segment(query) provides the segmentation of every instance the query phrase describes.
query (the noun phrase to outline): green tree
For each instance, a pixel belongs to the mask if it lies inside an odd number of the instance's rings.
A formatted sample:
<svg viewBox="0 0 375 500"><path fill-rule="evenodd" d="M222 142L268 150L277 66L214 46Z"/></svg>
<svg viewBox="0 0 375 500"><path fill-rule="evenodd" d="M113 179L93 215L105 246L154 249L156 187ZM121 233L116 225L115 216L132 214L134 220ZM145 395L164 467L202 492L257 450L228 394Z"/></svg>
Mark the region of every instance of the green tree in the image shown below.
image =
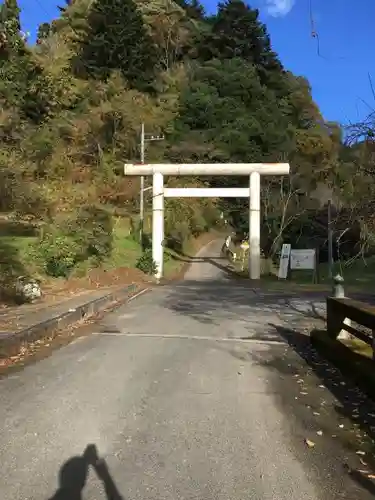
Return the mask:
<svg viewBox="0 0 375 500"><path fill-rule="evenodd" d="M40 123L48 115L52 105L50 89L42 67L36 60L24 40L20 32L19 8L16 0L10 0L2 6L0 14L2 19L2 38L3 42L0 48L0 102L4 109L18 109L21 118L30 120L36 123Z"/></svg>
<svg viewBox="0 0 375 500"><path fill-rule="evenodd" d="M39 25L38 29L37 38L37 42L38 44L42 42L41 41L47 38L51 33L52 32L52 28L50 24L45 22L40 25Z"/></svg>
<svg viewBox="0 0 375 500"><path fill-rule="evenodd" d="M147 31L141 14L134 0L96 0L91 7L87 20L87 28L78 56L75 60L75 68L79 76L91 77L106 81L114 70L118 70L132 86L143 89L150 88L155 72L155 65L157 61L157 52L150 36Z"/></svg>
<svg viewBox="0 0 375 500"><path fill-rule="evenodd" d="M1 17L3 28L7 31L19 32L21 28L20 17L20 9L17 0L5 0L1 7Z"/></svg>
<svg viewBox="0 0 375 500"><path fill-rule="evenodd" d="M271 47L270 38L267 32L266 26L259 21L259 10L250 8L243 0L229 0L219 4L217 14L209 19L210 30L203 33L197 50L199 59L206 61L215 58L224 59L241 58L255 65L263 83L279 85L280 75L282 71L282 66L276 54Z"/></svg>

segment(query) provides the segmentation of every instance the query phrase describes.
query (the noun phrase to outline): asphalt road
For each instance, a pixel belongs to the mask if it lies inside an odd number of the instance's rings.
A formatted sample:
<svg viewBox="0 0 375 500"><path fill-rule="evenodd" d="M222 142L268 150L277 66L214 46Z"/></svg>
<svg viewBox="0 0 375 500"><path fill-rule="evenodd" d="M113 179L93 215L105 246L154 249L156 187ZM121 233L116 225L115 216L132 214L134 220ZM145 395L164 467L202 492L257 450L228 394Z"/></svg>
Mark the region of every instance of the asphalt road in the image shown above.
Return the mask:
<svg viewBox="0 0 375 500"><path fill-rule="evenodd" d="M367 449L369 443L345 416L339 416L340 402L315 374L311 366L296 353L304 342L291 339L284 329L288 324L308 321L305 311L317 309L305 301L301 312L285 305L283 297L258 296L245 282L233 281L221 268L220 260L212 260L221 245L213 244L205 250L192 266L183 283L164 286L144 294L92 326L92 333L57 351L50 357L0 381L0 488L2 500L106 500L152 500L305 500L372 499L371 481L348 473L344 466L360 467L357 443ZM103 473L110 491L106 492L94 469L90 466L87 479L83 449L93 443L108 465L108 472ZM66 489L58 490L60 479Z"/></svg>

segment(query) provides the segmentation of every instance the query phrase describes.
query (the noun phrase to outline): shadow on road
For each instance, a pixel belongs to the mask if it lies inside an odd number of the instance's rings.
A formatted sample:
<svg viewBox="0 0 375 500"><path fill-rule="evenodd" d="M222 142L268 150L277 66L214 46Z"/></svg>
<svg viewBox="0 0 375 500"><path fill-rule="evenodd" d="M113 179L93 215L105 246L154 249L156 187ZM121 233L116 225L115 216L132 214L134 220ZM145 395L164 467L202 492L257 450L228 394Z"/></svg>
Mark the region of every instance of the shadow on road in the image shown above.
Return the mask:
<svg viewBox="0 0 375 500"><path fill-rule="evenodd" d="M192 264L201 263L208 263L212 265L222 271L226 274L234 278L243 279L231 267L231 265L227 258L223 256L208 256L202 257L192 256L181 251L179 251L174 254L170 254L172 259Z"/></svg>
<svg viewBox="0 0 375 500"><path fill-rule="evenodd" d="M95 445L88 445L82 456L72 457L63 464L59 472L59 487L55 494L48 500L83 500L83 490L86 484L90 466L93 467L98 477L102 481L106 495L106 500L124 500L118 491L107 466L105 460L98 457L97 450Z"/></svg>
<svg viewBox="0 0 375 500"><path fill-rule="evenodd" d="M348 418L358 425L375 441L375 403L366 396L362 392L358 387L348 381L343 382L343 376L341 372L330 363L324 359L312 345L310 341L310 337L300 333L296 330L290 329L277 325L270 324L270 327L274 328L312 369L317 376L323 381L325 385L340 403L334 408L340 415Z"/></svg>
<svg viewBox="0 0 375 500"><path fill-rule="evenodd" d="M261 290L247 280L232 280L226 281L218 279L203 281L187 280L173 288L173 292L166 297L163 305L177 314L190 317L203 324L209 324L227 328L227 332L221 331L220 336L232 337L236 335L236 328L249 331L248 336L240 339L283 340L298 354L301 365L306 370L305 362L334 397L333 409L340 419L349 418L353 423L353 428L362 430L375 442L375 402L366 396L337 369L320 355L310 342L309 332L314 328L321 328L325 320L325 294L321 292L293 292L289 291L280 292ZM251 348L243 348L238 352L225 346L224 349L234 356L241 356L240 360L258 363L277 373L276 379L295 377L296 373L293 363L288 363L281 348L260 352ZM375 494L375 483L360 470L350 470L350 478L371 494ZM356 454L358 443L354 433L348 433L346 444L347 449ZM374 449L372 444L371 451L367 453L364 461L374 471L375 465L373 457ZM217 264L217 258L209 258L213 265ZM295 404L294 397L290 404Z"/></svg>
<svg viewBox="0 0 375 500"><path fill-rule="evenodd" d="M289 316L289 319L299 320L308 319L323 321L324 317L323 312L319 311L317 306L324 307L325 297L322 293L312 292L307 292L302 295L291 292L284 293L280 292L259 292L252 282L242 279L233 279L225 280L219 279L198 281L194 280L185 280L173 288L173 292L164 300L163 305L176 313L191 317L202 323L219 323L223 317L227 319L241 319L242 324L247 322L252 328L256 328L257 323L261 328L273 317ZM226 267L215 259L207 258L216 267L223 267L229 278L231 274Z"/></svg>
<svg viewBox="0 0 375 500"><path fill-rule="evenodd" d="M338 416L348 418L353 424L354 428L358 428L365 432L372 441L370 453L366 453L361 468L375 470L374 444L375 436L375 402L362 393L360 389L347 379L343 375L337 368L323 358L311 344L309 337L295 330L270 323L269 327L275 330L313 371L338 402L332 407ZM270 353L268 357L261 356L251 352L250 359L258 364L274 370L280 375L293 375L294 368L289 364L282 355L275 353ZM375 496L375 483L362 470L348 469L346 471L352 480ZM358 454L358 439L351 435L346 440L345 445L347 449Z"/></svg>

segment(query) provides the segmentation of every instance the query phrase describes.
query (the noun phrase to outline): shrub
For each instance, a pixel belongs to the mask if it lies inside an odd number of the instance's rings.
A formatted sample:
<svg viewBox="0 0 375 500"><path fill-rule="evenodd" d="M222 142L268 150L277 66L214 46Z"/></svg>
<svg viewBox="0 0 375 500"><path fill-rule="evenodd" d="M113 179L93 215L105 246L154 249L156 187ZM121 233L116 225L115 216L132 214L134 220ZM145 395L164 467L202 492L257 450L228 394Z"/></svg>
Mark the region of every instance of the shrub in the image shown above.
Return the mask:
<svg viewBox="0 0 375 500"><path fill-rule="evenodd" d="M201 213L197 212L191 217L190 224L191 232L194 237L198 237L199 236L206 231L208 226L206 221Z"/></svg>
<svg viewBox="0 0 375 500"><path fill-rule="evenodd" d="M155 261L153 259L152 253L152 249L148 248L142 254L138 260L136 264L136 268L137 268L146 274L152 275L156 273L156 269L157 270Z"/></svg>
<svg viewBox="0 0 375 500"><path fill-rule="evenodd" d="M55 277L68 277L71 272L79 260L80 256L80 248L76 241L70 236L59 233L58 230L54 230L45 234L44 238L40 241L39 250L40 256L42 257L44 269L47 275Z"/></svg>
<svg viewBox="0 0 375 500"><path fill-rule="evenodd" d="M81 208L71 220L67 223L67 233L76 241L80 248L80 260L85 260L94 257L100 263L111 254L113 246L113 221L112 216L108 211L97 205L88 205Z"/></svg>
<svg viewBox="0 0 375 500"><path fill-rule="evenodd" d="M203 207L203 217L205 221L206 227L205 225L205 230L207 231L211 228L217 226L219 221L220 221L220 214L218 208L214 205L210 203Z"/></svg>
<svg viewBox="0 0 375 500"><path fill-rule="evenodd" d="M133 241L135 241L139 243L140 221L138 216L132 216L130 219L130 235L129 235Z"/></svg>
<svg viewBox="0 0 375 500"><path fill-rule="evenodd" d="M189 222L185 221L183 222L178 222L170 232L166 236L166 246L172 250L179 252L183 252L191 236Z"/></svg>
<svg viewBox="0 0 375 500"><path fill-rule="evenodd" d="M98 206L92 205L88 205L83 207L63 221L55 221L53 225L47 227L42 238L38 249L38 253L43 262L43 266L46 274L55 277L68 277L76 266L80 263L90 261L93 265L97 265L111 254L113 242L113 231L112 216L105 210Z"/></svg>

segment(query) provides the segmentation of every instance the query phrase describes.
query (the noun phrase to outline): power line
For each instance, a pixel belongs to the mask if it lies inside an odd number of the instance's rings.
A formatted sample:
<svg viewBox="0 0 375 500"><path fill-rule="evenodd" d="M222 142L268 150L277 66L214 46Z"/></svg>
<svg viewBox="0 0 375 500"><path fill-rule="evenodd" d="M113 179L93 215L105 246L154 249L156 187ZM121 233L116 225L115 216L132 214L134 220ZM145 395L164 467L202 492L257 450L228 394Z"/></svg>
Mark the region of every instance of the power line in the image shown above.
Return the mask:
<svg viewBox="0 0 375 500"><path fill-rule="evenodd" d="M46 13L48 17L51 17L52 12L49 12L45 7L40 0L35 0L35 1L41 9L42 10Z"/></svg>
<svg viewBox="0 0 375 500"><path fill-rule="evenodd" d="M310 29L310 33L312 38L316 40L317 48L317 53L318 57L328 61L331 60L340 59L342 60L347 58L341 56L333 57L326 57L328 56L322 54L321 47L320 37L318 31L316 27L316 23L313 8L313 0L308 0L309 2L309 9Z"/></svg>

